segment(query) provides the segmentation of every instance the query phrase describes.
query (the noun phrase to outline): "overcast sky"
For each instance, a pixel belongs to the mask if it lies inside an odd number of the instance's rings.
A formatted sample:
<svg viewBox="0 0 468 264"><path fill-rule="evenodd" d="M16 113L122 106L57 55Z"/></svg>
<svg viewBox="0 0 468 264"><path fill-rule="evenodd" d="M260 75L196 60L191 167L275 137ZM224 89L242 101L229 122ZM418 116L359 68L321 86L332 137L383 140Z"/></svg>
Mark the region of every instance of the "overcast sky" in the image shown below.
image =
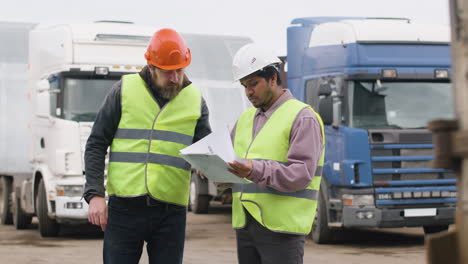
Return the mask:
<svg viewBox="0 0 468 264"><path fill-rule="evenodd" d="M117 20L130 21L140 24L153 26L157 29L163 27L171 27L179 31L189 33L202 33L249 36L257 42L268 45L280 55L285 55L286 47L286 30L292 19L299 17L322 16L396 17L403 17L412 19L416 22L438 24L449 24L448 0L275 0L164 0L66 0L0 0L0 21L17 21L43 23L74 23L91 22L99 20Z"/></svg>

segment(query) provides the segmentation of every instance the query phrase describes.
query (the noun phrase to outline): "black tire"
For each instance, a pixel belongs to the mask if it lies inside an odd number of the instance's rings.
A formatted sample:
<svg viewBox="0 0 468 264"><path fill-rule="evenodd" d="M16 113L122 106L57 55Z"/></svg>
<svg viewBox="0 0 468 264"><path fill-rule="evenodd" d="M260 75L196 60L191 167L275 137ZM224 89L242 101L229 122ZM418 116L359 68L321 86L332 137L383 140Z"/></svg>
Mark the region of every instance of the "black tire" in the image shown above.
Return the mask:
<svg viewBox="0 0 468 264"><path fill-rule="evenodd" d="M20 198L15 195L12 195L13 203L12 212L13 210L13 221L14 225L17 230L27 229L31 223L32 221L32 216L26 214L23 210L21 206L21 203Z"/></svg>
<svg viewBox="0 0 468 264"><path fill-rule="evenodd" d="M447 231L449 227L448 225L438 225L434 226L423 226L423 228L425 235L437 233Z"/></svg>
<svg viewBox="0 0 468 264"><path fill-rule="evenodd" d="M36 206L37 214L39 222L39 230L42 237L55 237L59 234L60 226L54 219L49 218L48 213L47 200L46 196L46 192L43 180L41 178L38 188L38 194L36 200Z"/></svg>
<svg viewBox="0 0 468 264"><path fill-rule="evenodd" d="M12 189L12 179L8 177L2 176L0 176L0 224L4 225L8 225L13 223L13 216L11 211L12 205L11 195Z"/></svg>
<svg viewBox="0 0 468 264"><path fill-rule="evenodd" d="M192 212L196 214L206 214L208 213L211 197L210 195L204 194L200 194L202 186L207 184L207 180L202 180L199 176L194 173L192 173L190 188L189 206Z"/></svg>
<svg viewBox="0 0 468 264"><path fill-rule="evenodd" d="M313 224L311 233L311 237L314 242L318 244L328 244L334 242L335 234L333 234L337 231L332 230L328 227L327 208L325 194L320 187L317 209L316 214Z"/></svg>

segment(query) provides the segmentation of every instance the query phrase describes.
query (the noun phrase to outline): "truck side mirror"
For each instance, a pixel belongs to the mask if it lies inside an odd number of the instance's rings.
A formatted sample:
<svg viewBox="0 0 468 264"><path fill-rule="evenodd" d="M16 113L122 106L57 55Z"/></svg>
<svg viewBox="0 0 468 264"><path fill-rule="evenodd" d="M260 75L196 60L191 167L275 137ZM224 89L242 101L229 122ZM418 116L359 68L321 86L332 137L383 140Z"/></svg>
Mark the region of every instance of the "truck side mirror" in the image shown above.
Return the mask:
<svg viewBox="0 0 468 264"><path fill-rule="evenodd" d="M332 95L331 97L332 91L331 87L328 83L324 83L319 86L318 97L319 95L319 100L318 111L321 117L324 124L325 125L331 125L333 122L333 106Z"/></svg>
<svg viewBox="0 0 468 264"><path fill-rule="evenodd" d="M332 94L332 90L330 85L328 84L321 84L319 87L318 96L323 96L328 97Z"/></svg>
<svg viewBox="0 0 468 264"><path fill-rule="evenodd" d="M321 117L324 124L325 125L331 125L333 122L333 107L332 96L328 95L330 96L323 97L323 95L319 100L319 102L318 111Z"/></svg>

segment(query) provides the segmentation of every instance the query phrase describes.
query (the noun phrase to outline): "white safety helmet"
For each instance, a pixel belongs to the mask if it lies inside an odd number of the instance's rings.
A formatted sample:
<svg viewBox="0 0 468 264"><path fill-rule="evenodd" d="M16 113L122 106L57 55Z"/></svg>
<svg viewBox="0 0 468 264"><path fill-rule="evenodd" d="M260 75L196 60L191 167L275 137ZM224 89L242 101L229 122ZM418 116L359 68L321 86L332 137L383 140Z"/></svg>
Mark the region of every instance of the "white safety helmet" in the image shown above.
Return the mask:
<svg viewBox="0 0 468 264"><path fill-rule="evenodd" d="M280 59L272 52L254 43L250 43L240 48L233 58L233 71L234 81L237 81L253 73L266 67L267 66L281 63Z"/></svg>

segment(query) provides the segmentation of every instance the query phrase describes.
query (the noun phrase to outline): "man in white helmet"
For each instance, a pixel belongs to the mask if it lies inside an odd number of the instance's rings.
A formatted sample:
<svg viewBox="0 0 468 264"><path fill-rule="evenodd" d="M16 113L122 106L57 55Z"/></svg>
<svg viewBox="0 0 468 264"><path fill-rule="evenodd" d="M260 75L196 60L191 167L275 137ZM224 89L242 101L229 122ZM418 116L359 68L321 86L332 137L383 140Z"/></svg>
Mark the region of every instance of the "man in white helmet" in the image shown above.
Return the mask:
<svg viewBox="0 0 468 264"><path fill-rule="evenodd" d="M274 264L303 263L304 245L305 235L310 232L316 209L324 156L324 137L323 126L320 116L309 106L295 99L289 90L282 88L278 68L280 61L274 54L255 44L248 44L240 49L234 57L233 66L234 79L244 85L246 95L254 107L244 112L240 117L232 133L235 151L238 156L246 159L246 163L232 162L230 172L239 177L247 179L250 183L233 185L232 225L236 230L239 264Z"/></svg>

